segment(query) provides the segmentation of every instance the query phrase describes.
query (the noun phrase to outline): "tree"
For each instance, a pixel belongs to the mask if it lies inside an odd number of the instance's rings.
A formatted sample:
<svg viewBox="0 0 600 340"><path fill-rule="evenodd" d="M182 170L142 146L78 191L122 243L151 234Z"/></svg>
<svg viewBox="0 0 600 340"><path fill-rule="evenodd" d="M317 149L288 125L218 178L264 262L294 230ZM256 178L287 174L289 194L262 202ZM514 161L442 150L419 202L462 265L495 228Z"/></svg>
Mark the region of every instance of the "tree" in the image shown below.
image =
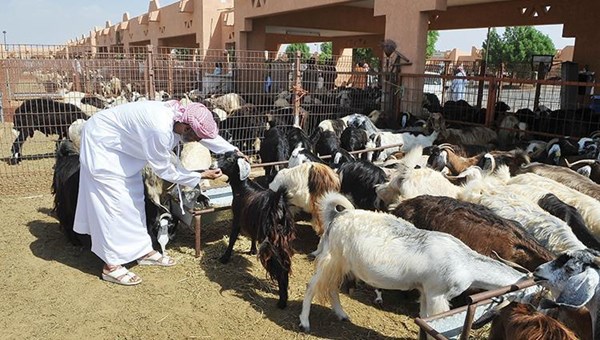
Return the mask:
<svg viewBox="0 0 600 340"><path fill-rule="evenodd" d="M304 61L310 57L310 50L309 46L305 43L293 43L289 45L288 45L285 51L288 56L290 59L294 59L296 55L296 51L300 51L301 53L301 57Z"/></svg>
<svg viewBox="0 0 600 340"><path fill-rule="evenodd" d="M509 72L523 74L523 72L530 72L531 56L537 54L544 54L555 55L555 46L550 38L533 27L529 26L521 26L519 27L508 27L505 31L503 35L504 46L503 51L503 59Z"/></svg>
<svg viewBox="0 0 600 340"><path fill-rule="evenodd" d="M379 67L379 57L375 55L372 49L370 48L354 48L353 51L353 62L355 63L362 62L360 61L365 62L369 64L370 68L375 68Z"/></svg>
<svg viewBox="0 0 600 340"><path fill-rule="evenodd" d="M489 52L488 59L488 65L495 67L500 67L503 63L510 75L517 76L524 76L531 72L530 65L532 55L539 54L545 54L554 55L555 51L555 46L550 38L533 27L529 26L521 26L517 27L507 27L501 38L494 28L490 31L489 42L485 40L482 45L485 53Z"/></svg>
<svg viewBox="0 0 600 340"><path fill-rule="evenodd" d="M428 58L432 56L435 51L435 46L439 38L439 32L437 31L428 31L427 40L426 54L426 58Z"/></svg>
<svg viewBox="0 0 600 340"><path fill-rule="evenodd" d="M320 47L321 53L319 57L319 58L321 62L332 59L332 42L323 42Z"/></svg>

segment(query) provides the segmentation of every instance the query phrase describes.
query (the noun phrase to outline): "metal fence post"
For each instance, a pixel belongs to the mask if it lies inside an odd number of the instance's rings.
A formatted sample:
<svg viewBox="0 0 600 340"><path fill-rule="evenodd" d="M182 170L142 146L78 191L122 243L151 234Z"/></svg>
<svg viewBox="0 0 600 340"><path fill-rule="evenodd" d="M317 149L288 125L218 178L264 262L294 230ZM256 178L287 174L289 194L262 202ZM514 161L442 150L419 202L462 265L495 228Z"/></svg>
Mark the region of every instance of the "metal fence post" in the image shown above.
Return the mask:
<svg viewBox="0 0 600 340"><path fill-rule="evenodd" d="M169 54L168 65L168 92L170 95L174 95L174 63L173 56L170 52Z"/></svg>
<svg viewBox="0 0 600 340"><path fill-rule="evenodd" d="M295 89L294 112L294 126L300 127L300 109L301 91L302 93L301 84L301 68L300 70L301 65L300 61L301 57L301 51L296 51L295 70Z"/></svg>
<svg viewBox="0 0 600 340"><path fill-rule="evenodd" d="M150 100L154 99L155 90L155 86L153 57L153 46L151 45L147 45L147 89L148 93L147 95Z"/></svg>
<svg viewBox="0 0 600 340"><path fill-rule="evenodd" d="M488 96L486 111L485 124L489 128L495 120L495 110L496 98L497 94L498 82L501 82L501 79L495 78L489 81Z"/></svg>

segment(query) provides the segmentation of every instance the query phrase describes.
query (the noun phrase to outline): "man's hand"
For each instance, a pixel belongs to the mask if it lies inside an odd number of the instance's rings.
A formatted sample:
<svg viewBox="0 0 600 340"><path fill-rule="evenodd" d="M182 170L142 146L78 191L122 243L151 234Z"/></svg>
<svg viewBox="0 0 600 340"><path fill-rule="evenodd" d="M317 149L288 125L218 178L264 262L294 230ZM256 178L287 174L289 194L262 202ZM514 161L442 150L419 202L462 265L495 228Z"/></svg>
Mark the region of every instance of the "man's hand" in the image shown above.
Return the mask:
<svg viewBox="0 0 600 340"><path fill-rule="evenodd" d="M217 169L213 169L203 170L205 171L201 172L202 176L202 178L211 179L215 179L221 176L222 176L222 171L218 168Z"/></svg>

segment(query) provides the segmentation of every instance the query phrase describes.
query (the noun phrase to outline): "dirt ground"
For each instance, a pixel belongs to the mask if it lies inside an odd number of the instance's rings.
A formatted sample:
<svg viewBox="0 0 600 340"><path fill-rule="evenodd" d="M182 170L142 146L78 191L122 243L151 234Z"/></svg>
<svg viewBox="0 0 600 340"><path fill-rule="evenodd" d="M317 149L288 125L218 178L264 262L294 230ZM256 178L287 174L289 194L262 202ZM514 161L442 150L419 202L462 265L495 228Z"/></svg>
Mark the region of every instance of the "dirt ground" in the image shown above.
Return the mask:
<svg viewBox="0 0 600 340"><path fill-rule="evenodd" d="M289 306L282 311L276 307L277 295L276 286L268 281L264 270L256 258L245 253L249 248L249 242L241 236L230 263L223 265L217 259L225 249L229 225L228 218L203 226L203 256L195 259L193 251L193 231L181 229L174 242L168 245L168 253L178 261L178 266L163 268L133 266L133 270L144 279L142 284L134 287L124 287L102 281L99 276L102 263L92 252L70 245L59 229L57 220L51 215L52 195L45 194L27 197L0 197L3 213L0 242L2 302L0 328L4 339L44 338L49 339L88 338L135 339L165 338L174 339L214 338L219 339L295 338L372 339L388 338L416 339L417 328L412 319L419 312L415 293L384 292L384 308L378 308L371 302L374 296L373 291L361 285L352 296L342 295L342 304L353 322L339 322L328 306L315 304L311 310L312 331L309 335L298 332L298 318L306 285L313 272L313 265L305 255L316 247L317 238L307 225L299 225L290 288Z"/></svg>

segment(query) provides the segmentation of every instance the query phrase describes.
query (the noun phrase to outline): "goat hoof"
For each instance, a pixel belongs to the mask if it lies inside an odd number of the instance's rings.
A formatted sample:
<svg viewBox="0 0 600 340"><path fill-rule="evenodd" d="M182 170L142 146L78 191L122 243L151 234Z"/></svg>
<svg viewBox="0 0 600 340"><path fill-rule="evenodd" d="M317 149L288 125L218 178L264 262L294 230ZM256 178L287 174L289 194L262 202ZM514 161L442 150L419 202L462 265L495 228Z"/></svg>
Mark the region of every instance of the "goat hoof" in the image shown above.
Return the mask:
<svg viewBox="0 0 600 340"><path fill-rule="evenodd" d="M301 332L309 333L310 331L310 327L308 326L303 326L301 322L299 325L299 327Z"/></svg>
<svg viewBox="0 0 600 340"><path fill-rule="evenodd" d="M381 299L375 299L374 302L379 308L383 308L383 300Z"/></svg>
<svg viewBox="0 0 600 340"><path fill-rule="evenodd" d="M280 300L279 302L278 300L277 307L281 309L287 308L286 307L287 305L287 301Z"/></svg>

